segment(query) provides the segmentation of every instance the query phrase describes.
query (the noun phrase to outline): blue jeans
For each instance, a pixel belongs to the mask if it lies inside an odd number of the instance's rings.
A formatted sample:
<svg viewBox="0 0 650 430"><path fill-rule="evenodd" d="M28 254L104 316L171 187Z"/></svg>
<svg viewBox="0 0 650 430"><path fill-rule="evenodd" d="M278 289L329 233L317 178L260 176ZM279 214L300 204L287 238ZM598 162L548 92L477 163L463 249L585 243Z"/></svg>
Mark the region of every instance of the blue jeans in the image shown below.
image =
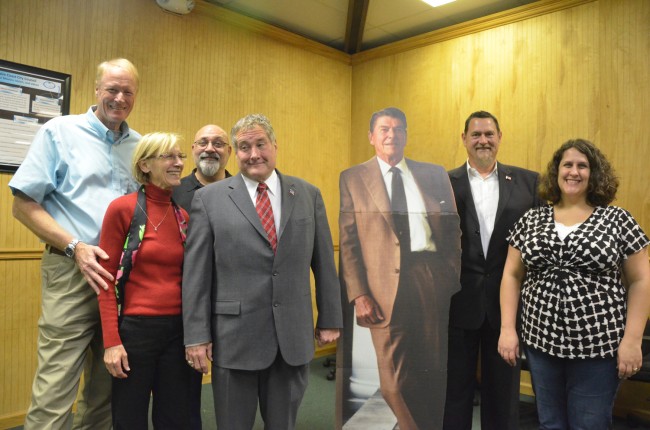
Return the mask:
<svg viewBox="0 0 650 430"><path fill-rule="evenodd" d="M601 359L568 359L558 358L525 346L525 351L530 369L533 387L541 430L606 430L611 427L613 406L619 383L615 358Z"/></svg>

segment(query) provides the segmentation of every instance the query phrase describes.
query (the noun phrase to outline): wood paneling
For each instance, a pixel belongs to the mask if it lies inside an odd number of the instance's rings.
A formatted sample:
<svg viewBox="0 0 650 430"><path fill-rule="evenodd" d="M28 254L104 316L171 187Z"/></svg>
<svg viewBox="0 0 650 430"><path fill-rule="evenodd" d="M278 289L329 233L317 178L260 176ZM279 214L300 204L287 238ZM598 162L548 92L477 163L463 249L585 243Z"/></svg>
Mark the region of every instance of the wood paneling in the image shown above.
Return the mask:
<svg viewBox="0 0 650 430"><path fill-rule="evenodd" d="M19 261L0 261L0 272L3 282L3 286L0 290L0 374L0 428L11 423L4 423L4 418L10 419L13 415L23 415L28 405L37 358L35 350L37 335L37 322L40 311L40 279L39 260L23 260Z"/></svg>
<svg viewBox="0 0 650 430"><path fill-rule="evenodd" d="M370 113L386 106L401 107L410 121L407 156L453 168L467 158L459 137L467 114L483 108L498 116L504 136L498 159L538 171L544 168L553 151L567 138L584 137L593 140L608 156L621 176L618 204L630 210L648 233L650 229L648 138L644 132L649 110L650 1L642 0L542 0L525 7L349 57L312 42L197 0L197 7L190 15L178 16L163 12L152 0L0 0L0 58L72 74L71 112L82 113L94 102L94 66L104 59L121 56L131 59L141 72L141 88L129 124L142 133L158 130L176 131L186 137L186 151L196 130L206 123L216 123L228 130L239 117L255 111L267 114L275 126L279 147L278 168L286 173L300 176L322 188L334 239L337 243L338 172L374 155L366 137ZM0 174L0 276L3 280L0 331L0 427L16 424L27 407L36 357L35 348L40 289L39 260L42 244L11 216L11 195L7 187L10 174ZM237 171L234 155L227 166L231 172Z"/></svg>
<svg viewBox="0 0 650 430"><path fill-rule="evenodd" d="M255 112L267 114L274 126L279 147L278 168L284 173L301 177L321 188L334 234L338 212L338 172L349 164L351 66L347 55L200 1L192 14L178 16L163 12L153 0L45 0L5 1L0 2L0 58L11 61L72 74L71 113L84 113L94 101L95 66L102 60L125 56L138 67L141 78L140 90L128 124L142 133L160 130L177 132L185 137L184 149L188 151L196 130L208 123L217 123L227 130L242 116ZM39 313L40 287L39 258L43 246L33 234L12 218L11 211L12 198L7 185L11 174L0 174L0 275L3 280L0 326L1 341L0 362L0 427L19 424L29 403L33 374L36 362L36 326ZM237 170L234 154L226 167L234 174ZM184 171L189 172L194 162L188 161Z"/></svg>
<svg viewBox="0 0 650 430"><path fill-rule="evenodd" d="M393 53L394 46L353 57L351 164L362 162L374 154L367 140L368 120L372 112L387 106L401 107L407 114L409 135L406 156L440 164L449 169L465 162L466 154L460 138L465 119L473 110L487 110L498 116L503 134L498 160L538 171L544 170L554 151L567 139L581 137L591 140L609 157L622 181L616 203L631 211L646 232L650 232L649 182L650 172L646 165L650 157L650 142L645 130L650 107L650 59L650 2L642 0L602 0L598 1L541 1L536 7L552 6L546 14L538 14L494 27L480 21L487 29L415 48L405 41L404 52ZM470 29L477 24L467 23Z"/></svg>

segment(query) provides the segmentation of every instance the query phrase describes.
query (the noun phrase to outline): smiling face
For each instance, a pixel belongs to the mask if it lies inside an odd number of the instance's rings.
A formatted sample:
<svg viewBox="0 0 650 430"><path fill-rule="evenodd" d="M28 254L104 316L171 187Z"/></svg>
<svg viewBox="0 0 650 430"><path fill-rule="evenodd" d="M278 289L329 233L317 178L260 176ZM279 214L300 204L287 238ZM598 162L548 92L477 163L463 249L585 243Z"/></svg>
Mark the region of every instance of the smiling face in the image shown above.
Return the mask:
<svg viewBox="0 0 650 430"><path fill-rule="evenodd" d="M198 171L203 177L210 178L216 176L219 170L224 169L228 161L232 149L228 142L228 137L226 131L215 125L208 125L203 127L196 133L194 142L191 148L194 159Z"/></svg>
<svg viewBox="0 0 650 430"><path fill-rule="evenodd" d="M468 155L470 166L480 171L491 171L494 167L502 135L491 118L472 118L468 126L467 132L462 134L462 139Z"/></svg>
<svg viewBox="0 0 650 430"><path fill-rule="evenodd" d="M563 154L558 167L558 184L561 194L561 199L582 200L586 201L589 185L590 171L590 167L588 159L586 155L574 148L569 148Z"/></svg>
<svg viewBox="0 0 650 430"><path fill-rule="evenodd" d="M370 144L375 147L376 156L390 165L394 166L402 160L407 139L406 129L401 119L395 118L388 116L377 117L373 130L368 133Z"/></svg>
<svg viewBox="0 0 650 430"><path fill-rule="evenodd" d="M127 119L134 105L137 91L137 86L136 81L131 73L119 67L108 67L97 85L96 92L97 107L95 114L104 125L111 130L118 131L121 123Z"/></svg>
<svg viewBox="0 0 650 430"><path fill-rule="evenodd" d="M239 131L236 135L236 151L236 155L240 171L245 176L258 182L262 182L269 178L275 168L277 152L277 144L271 141L264 130L258 124L252 128Z"/></svg>
<svg viewBox="0 0 650 430"><path fill-rule="evenodd" d="M143 172L148 173L148 182L162 189L169 189L179 185L184 164L179 147L175 147L166 153L139 161L140 168Z"/></svg>

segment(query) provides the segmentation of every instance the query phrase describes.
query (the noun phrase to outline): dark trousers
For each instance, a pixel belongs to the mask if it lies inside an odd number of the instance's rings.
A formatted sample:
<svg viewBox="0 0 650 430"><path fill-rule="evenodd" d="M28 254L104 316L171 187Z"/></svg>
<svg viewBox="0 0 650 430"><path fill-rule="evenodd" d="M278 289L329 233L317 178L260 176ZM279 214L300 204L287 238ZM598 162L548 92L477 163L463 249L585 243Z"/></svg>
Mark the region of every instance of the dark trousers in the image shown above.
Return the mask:
<svg viewBox="0 0 650 430"><path fill-rule="evenodd" d="M298 410L308 384L309 369L307 364L299 366L292 366L286 363L279 352L274 362L269 368L255 371L221 368L213 364L212 371L212 385L217 426L219 430L252 430L255 420L258 402L262 418L265 424L265 430L294 430Z"/></svg>
<svg viewBox="0 0 650 430"><path fill-rule="evenodd" d="M120 324L119 332L128 356L130 370L126 379L113 378L112 409L113 425L116 430L125 429L148 429L148 412L151 396L153 398L152 421L155 429L191 429L190 398L192 393L201 382L201 374L193 370L185 361L182 320L182 316L155 317L124 316Z"/></svg>
<svg viewBox="0 0 650 430"><path fill-rule="evenodd" d="M444 430L468 430L472 428L473 401L476 384L477 362L480 354L481 362L481 430L517 430L518 424L520 361L515 367L511 367L498 355L497 347L500 330L492 328L486 319L478 331L449 326L449 349L447 389L444 423Z"/></svg>

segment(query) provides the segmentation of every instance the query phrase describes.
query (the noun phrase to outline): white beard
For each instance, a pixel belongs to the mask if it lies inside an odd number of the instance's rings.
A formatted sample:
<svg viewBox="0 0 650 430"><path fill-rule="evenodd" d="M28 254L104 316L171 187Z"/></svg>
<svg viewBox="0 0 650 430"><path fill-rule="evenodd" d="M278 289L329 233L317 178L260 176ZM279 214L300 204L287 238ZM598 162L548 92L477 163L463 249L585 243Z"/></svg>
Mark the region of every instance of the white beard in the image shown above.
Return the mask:
<svg viewBox="0 0 650 430"><path fill-rule="evenodd" d="M204 159L199 161L197 168L203 176L208 177L212 177L216 175L219 170L220 166L220 162L213 159Z"/></svg>

